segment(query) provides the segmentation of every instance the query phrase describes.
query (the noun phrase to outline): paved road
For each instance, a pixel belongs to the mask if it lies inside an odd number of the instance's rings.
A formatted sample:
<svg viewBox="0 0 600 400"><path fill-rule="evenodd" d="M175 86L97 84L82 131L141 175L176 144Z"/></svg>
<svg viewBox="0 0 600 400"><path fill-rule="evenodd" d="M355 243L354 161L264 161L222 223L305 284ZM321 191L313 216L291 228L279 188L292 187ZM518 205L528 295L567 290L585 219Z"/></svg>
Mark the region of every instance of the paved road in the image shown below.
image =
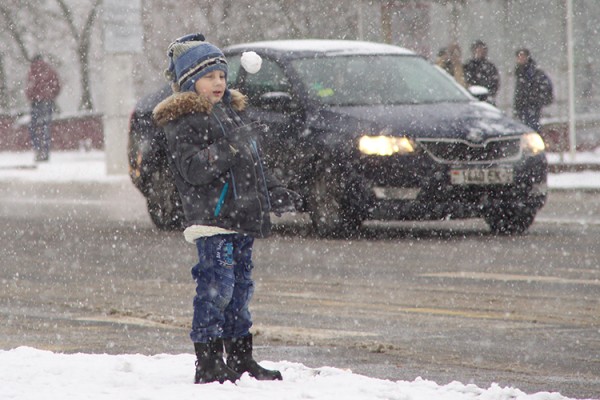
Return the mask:
<svg viewBox="0 0 600 400"><path fill-rule="evenodd" d="M455 380L487 387L493 382L530 392L557 391L574 398L599 398L600 386L600 200L597 193L554 192L528 234L520 237L494 237L480 221L413 224L367 224L361 240L324 240L293 234L283 226L273 238L257 242L255 253L257 289L253 303L258 359L289 360L312 366L336 366L378 378L412 380L419 376L443 384ZM0 288L0 349L25 345L65 352L142 353L146 354L192 352L187 336L193 290L189 269L195 261L195 249L183 241L179 233L156 232L146 215L143 199L127 181L120 184L2 184L0 190ZM302 223L291 224L293 228L303 229Z"/></svg>

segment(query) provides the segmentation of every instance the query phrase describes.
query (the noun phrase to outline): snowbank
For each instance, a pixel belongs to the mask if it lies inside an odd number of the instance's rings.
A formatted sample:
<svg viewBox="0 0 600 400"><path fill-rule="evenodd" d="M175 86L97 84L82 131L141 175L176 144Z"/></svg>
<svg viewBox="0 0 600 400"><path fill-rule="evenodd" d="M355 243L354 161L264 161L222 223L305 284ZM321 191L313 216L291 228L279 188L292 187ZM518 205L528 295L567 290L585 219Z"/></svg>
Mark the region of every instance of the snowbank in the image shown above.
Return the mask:
<svg viewBox="0 0 600 400"><path fill-rule="evenodd" d="M487 389L455 382L443 386L418 378L411 382L382 380L354 374L350 371L327 367L312 369L301 364L284 361L278 362L261 361L264 367L280 369L284 381L266 382L256 381L246 374L236 383L193 385L194 356L190 354L173 355L161 354L153 356L133 355L61 354L24 347L7 351L0 351L0 397L4 400L36 400L43 398L67 400L126 399L163 400L167 399L254 400L332 399L357 400L474 400L562 400L567 398L557 393L540 393L529 395L515 388L504 388L494 385Z"/></svg>

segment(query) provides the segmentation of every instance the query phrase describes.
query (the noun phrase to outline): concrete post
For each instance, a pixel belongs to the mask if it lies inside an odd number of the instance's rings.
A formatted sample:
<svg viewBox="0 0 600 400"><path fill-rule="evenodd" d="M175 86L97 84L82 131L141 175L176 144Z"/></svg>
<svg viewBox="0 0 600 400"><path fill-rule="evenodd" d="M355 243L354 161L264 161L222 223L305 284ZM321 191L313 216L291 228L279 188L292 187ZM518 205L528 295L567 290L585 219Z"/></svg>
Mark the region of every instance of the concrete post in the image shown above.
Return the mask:
<svg viewBox="0 0 600 400"><path fill-rule="evenodd" d="M128 174L127 148L129 115L134 106L134 91L132 74L133 70L133 58L131 54L123 53L119 54L106 54L104 61L105 70L104 85L105 94L104 115L104 137L107 174L111 175Z"/></svg>
<svg viewBox="0 0 600 400"><path fill-rule="evenodd" d="M576 125L575 102L575 77L574 54L573 20L573 5L572 0L566 0L567 38L567 54L568 76L568 121L569 143L569 151L571 160L575 160L576 148Z"/></svg>
<svg viewBox="0 0 600 400"><path fill-rule="evenodd" d="M107 174L111 175L128 173L127 149L129 116L135 103L135 95L133 81L134 59L142 50L141 0L129 0L125 2L121 0L103 0L104 26L104 127L105 147Z"/></svg>

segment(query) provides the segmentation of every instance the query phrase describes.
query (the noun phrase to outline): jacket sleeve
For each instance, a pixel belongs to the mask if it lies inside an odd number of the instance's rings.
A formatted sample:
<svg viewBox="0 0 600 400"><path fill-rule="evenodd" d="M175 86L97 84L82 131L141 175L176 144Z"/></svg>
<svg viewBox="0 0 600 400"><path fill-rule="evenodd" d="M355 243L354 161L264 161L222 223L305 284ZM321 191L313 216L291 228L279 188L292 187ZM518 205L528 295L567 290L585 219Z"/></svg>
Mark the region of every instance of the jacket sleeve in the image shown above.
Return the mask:
<svg viewBox="0 0 600 400"><path fill-rule="evenodd" d="M500 76L497 68L494 64L490 63L489 79L490 89L489 87L490 95L491 96L495 96L497 93L500 86Z"/></svg>
<svg viewBox="0 0 600 400"><path fill-rule="evenodd" d="M546 73L539 69L537 69L535 77L534 94L538 103L540 107L549 105L554 101L553 92L553 87L552 83L550 79Z"/></svg>
<svg viewBox="0 0 600 400"><path fill-rule="evenodd" d="M254 138L254 142L256 146L256 150L261 160L262 166L262 171L267 189L269 192L275 188L284 186L273 174L265 163L265 157L262 148L262 135L267 133L264 125L255 121L251 121L244 111L238 111L237 114L241 117L244 122L244 128L233 134L234 138L242 138L246 136L250 136Z"/></svg>
<svg viewBox="0 0 600 400"><path fill-rule="evenodd" d="M57 72L53 69L49 68L48 79L48 83L47 81L48 89L48 95L53 99L55 99L60 93L61 88L60 79Z"/></svg>
<svg viewBox="0 0 600 400"><path fill-rule="evenodd" d="M34 72L33 69L30 69L29 74L28 72L26 91L25 90L26 97L28 101L33 101L35 97L36 88L37 80L36 82L36 77Z"/></svg>
<svg viewBox="0 0 600 400"><path fill-rule="evenodd" d="M178 171L184 180L193 185L208 185L229 171L235 160L236 150L224 137L211 141L209 133L210 126L205 118L201 122L185 119L178 123L176 127L170 127L166 129L167 139L170 154Z"/></svg>
<svg viewBox="0 0 600 400"><path fill-rule="evenodd" d="M260 137L256 142L257 146L257 150L262 162L263 168L263 173L267 189L269 192L278 187L285 187L275 176L264 162L265 158L262 148Z"/></svg>

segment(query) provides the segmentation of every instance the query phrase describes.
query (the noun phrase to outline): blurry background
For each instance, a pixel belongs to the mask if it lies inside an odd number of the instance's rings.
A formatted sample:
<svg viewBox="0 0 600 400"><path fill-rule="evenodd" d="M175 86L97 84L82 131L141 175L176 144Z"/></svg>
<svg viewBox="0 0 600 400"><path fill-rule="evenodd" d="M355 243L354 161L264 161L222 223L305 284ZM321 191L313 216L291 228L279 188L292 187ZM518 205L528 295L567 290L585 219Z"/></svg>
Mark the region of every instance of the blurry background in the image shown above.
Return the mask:
<svg viewBox="0 0 600 400"><path fill-rule="evenodd" d="M136 57L133 77L136 96L144 95L163 84L162 71L166 66L165 49L171 40L188 32L202 31L208 40L219 46L248 41L299 38L356 39L390 43L411 49L431 60L439 49L455 40L461 47L465 63L470 56L469 45L476 39L484 40L489 46L489 58L501 71L501 85L497 101L498 106L510 113L514 86L514 53L518 47L528 47L541 68L549 74L554 83L556 102L544 110L545 117L566 118L568 114L567 99L567 45L566 0L302 0L142 0L143 51ZM103 21L101 0L3 0L0 4L0 115L27 113L28 107L23 93L30 58L41 52L56 66L62 78L63 90L58 100L60 113L66 115L89 112L103 113ZM595 61L600 45L597 23L600 19L600 0L577 0L573 2L575 89L577 118L593 118L598 113L600 68Z"/></svg>

